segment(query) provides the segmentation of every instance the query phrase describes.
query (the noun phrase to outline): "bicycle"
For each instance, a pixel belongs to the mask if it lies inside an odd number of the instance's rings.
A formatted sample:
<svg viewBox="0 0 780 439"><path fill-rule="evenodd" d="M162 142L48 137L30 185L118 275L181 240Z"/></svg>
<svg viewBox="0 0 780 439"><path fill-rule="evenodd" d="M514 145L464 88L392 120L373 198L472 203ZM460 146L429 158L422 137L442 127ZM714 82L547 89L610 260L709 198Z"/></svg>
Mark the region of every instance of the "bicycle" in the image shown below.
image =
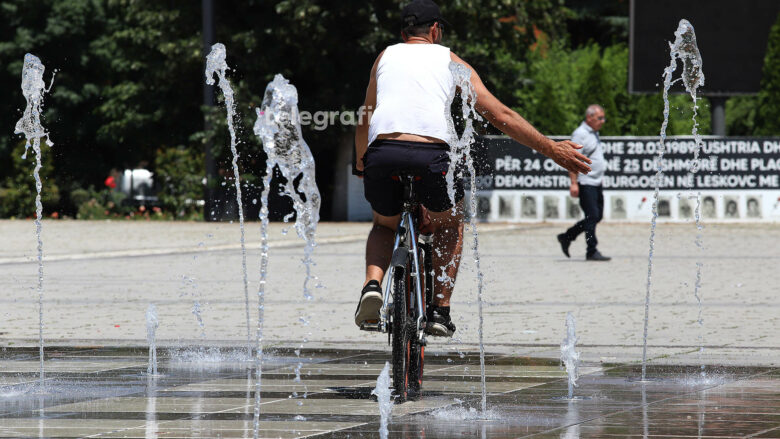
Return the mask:
<svg viewBox="0 0 780 439"><path fill-rule="evenodd" d="M397 403L417 398L421 395L424 363L424 353L427 342L425 331L428 319L428 313L433 299L434 275L432 258L433 238L431 233L421 233L423 216L421 212L421 206L416 197L414 182L422 179L411 172L398 172L392 179L403 182L403 205L400 222L395 235L393 252L387 275L379 321L372 323L365 322L361 326L362 330L388 333L388 342L392 347L392 375L394 391Z"/></svg>

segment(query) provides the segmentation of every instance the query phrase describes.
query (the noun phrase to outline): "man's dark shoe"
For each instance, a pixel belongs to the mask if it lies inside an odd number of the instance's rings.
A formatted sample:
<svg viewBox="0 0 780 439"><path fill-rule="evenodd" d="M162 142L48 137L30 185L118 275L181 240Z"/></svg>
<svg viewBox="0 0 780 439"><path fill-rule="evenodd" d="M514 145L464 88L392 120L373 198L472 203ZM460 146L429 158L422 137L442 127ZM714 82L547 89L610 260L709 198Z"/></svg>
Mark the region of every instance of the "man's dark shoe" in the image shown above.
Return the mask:
<svg viewBox="0 0 780 439"><path fill-rule="evenodd" d="M425 332L429 335L443 337L452 337L452 336L456 329L455 325L452 322L450 316L450 306L445 307L434 306L427 324Z"/></svg>
<svg viewBox="0 0 780 439"><path fill-rule="evenodd" d="M371 280L366 284L361 293L361 297L355 313L355 322L357 326L361 326L364 322L376 323L379 319L379 313L383 303L383 296L380 283L375 280Z"/></svg>
<svg viewBox="0 0 780 439"><path fill-rule="evenodd" d="M570 257L569 250L569 249L571 242L569 239L567 239L566 235L562 233L562 234L557 235L557 238L561 246L562 251L565 255L566 257Z"/></svg>
<svg viewBox="0 0 780 439"><path fill-rule="evenodd" d="M602 255L599 251L595 251L593 254L586 256L586 260L591 261L610 261L611 257L606 256Z"/></svg>

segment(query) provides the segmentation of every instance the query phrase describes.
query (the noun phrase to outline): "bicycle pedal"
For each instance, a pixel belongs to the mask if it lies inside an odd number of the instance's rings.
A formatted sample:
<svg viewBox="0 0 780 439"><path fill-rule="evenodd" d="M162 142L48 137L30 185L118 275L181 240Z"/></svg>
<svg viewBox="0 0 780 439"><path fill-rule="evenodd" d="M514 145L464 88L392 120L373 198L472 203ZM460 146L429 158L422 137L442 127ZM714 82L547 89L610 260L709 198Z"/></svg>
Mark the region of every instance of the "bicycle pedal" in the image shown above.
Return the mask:
<svg viewBox="0 0 780 439"><path fill-rule="evenodd" d="M375 321L366 321L361 324L359 328L364 331L380 332L381 330L378 321L374 320Z"/></svg>

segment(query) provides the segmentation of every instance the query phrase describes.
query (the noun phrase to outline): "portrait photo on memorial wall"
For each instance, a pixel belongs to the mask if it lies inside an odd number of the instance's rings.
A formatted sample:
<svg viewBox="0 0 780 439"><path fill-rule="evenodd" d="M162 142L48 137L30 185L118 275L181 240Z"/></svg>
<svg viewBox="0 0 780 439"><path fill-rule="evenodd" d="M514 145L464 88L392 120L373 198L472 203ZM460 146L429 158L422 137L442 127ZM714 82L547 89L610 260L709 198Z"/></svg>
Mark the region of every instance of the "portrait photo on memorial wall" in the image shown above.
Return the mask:
<svg viewBox="0 0 780 439"><path fill-rule="evenodd" d="M691 201L688 195L678 195L678 219L692 219L694 215L693 214L694 205L695 201Z"/></svg>
<svg viewBox="0 0 780 439"><path fill-rule="evenodd" d="M712 219L717 217L717 206L715 197L711 196L706 196L702 198L701 214L703 218L708 218Z"/></svg>
<svg viewBox="0 0 780 439"><path fill-rule="evenodd" d="M544 219L560 219L559 208L559 196L548 196L543 197L544 213Z"/></svg>
<svg viewBox="0 0 780 439"><path fill-rule="evenodd" d="M490 215L491 211L491 201L490 197L484 196L477 196L477 218L481 220L487 219Z"/></svg>
<svg viewBox="0 0 780 439"><path fill-rule="evenodd" d="M761 198L760 194L755 196L748 196L746 204L747 208L746 216L749 218L762 218L761 205Z"/></svg>
<svg viewBox="0 0 780 439"><path fill-rule="evenodd" d="M498 195L498 215L500 219L513 219L515 215L514 212L514 208L515 196L510 194L511 195Z"/></svg>
<svg viewBox="0 0 780 439"><path fill-rule="evenodd" d="M566 209L567 219L580 219L582 215L578 200L567 195L566 200Z"/></svg>
<svg viewBox="0 0 780 439"><path fill-rule="evenodd" d="M611 208L611 219L627 219L626 200L624 196L612 196L610 200Z"/></svg>
<svg viewBox="0 0 780 439"><path fill-rule="evenodd" d="M528 219L533 219L537 218L537 214L536 197L532 196L523 196L521 206L521 217Z"/></svg>
<svg viewBox="0 0 780 439"><path fill-rule="evenodd" d="M671 216L671 210L670 199L667 197L659 197L658 204L657 212L659 217L663 217L667 218Z"/></svg>
<svg viewBox="0 0 780 439"><path fill-rule="evenodd" d="M739 201L738 197L734 196L725 196L724 199L724 218L729 219L740 219L739 205Z"/></svg>

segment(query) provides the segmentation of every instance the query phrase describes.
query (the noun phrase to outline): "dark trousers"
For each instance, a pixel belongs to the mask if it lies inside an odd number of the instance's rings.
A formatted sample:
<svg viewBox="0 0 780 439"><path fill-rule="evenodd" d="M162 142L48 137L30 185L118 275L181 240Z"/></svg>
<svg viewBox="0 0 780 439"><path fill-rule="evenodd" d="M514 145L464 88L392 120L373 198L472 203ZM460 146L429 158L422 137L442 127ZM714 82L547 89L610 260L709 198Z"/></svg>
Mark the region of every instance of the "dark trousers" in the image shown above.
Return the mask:
<svg viewBox="0 0 780 439"><path fill-rule="evenodd" d="M585 237L587 245L587 251L586 255L589 256L596 252L598 242L595 231L597 223L601 221L603 214L604 201L603 196L603 191L601 186L592 186L579 184L579 203L585 215L584 219L580 221L566 231L566 238L570 241L574 241L580 233L585 232Z"/></svg>

